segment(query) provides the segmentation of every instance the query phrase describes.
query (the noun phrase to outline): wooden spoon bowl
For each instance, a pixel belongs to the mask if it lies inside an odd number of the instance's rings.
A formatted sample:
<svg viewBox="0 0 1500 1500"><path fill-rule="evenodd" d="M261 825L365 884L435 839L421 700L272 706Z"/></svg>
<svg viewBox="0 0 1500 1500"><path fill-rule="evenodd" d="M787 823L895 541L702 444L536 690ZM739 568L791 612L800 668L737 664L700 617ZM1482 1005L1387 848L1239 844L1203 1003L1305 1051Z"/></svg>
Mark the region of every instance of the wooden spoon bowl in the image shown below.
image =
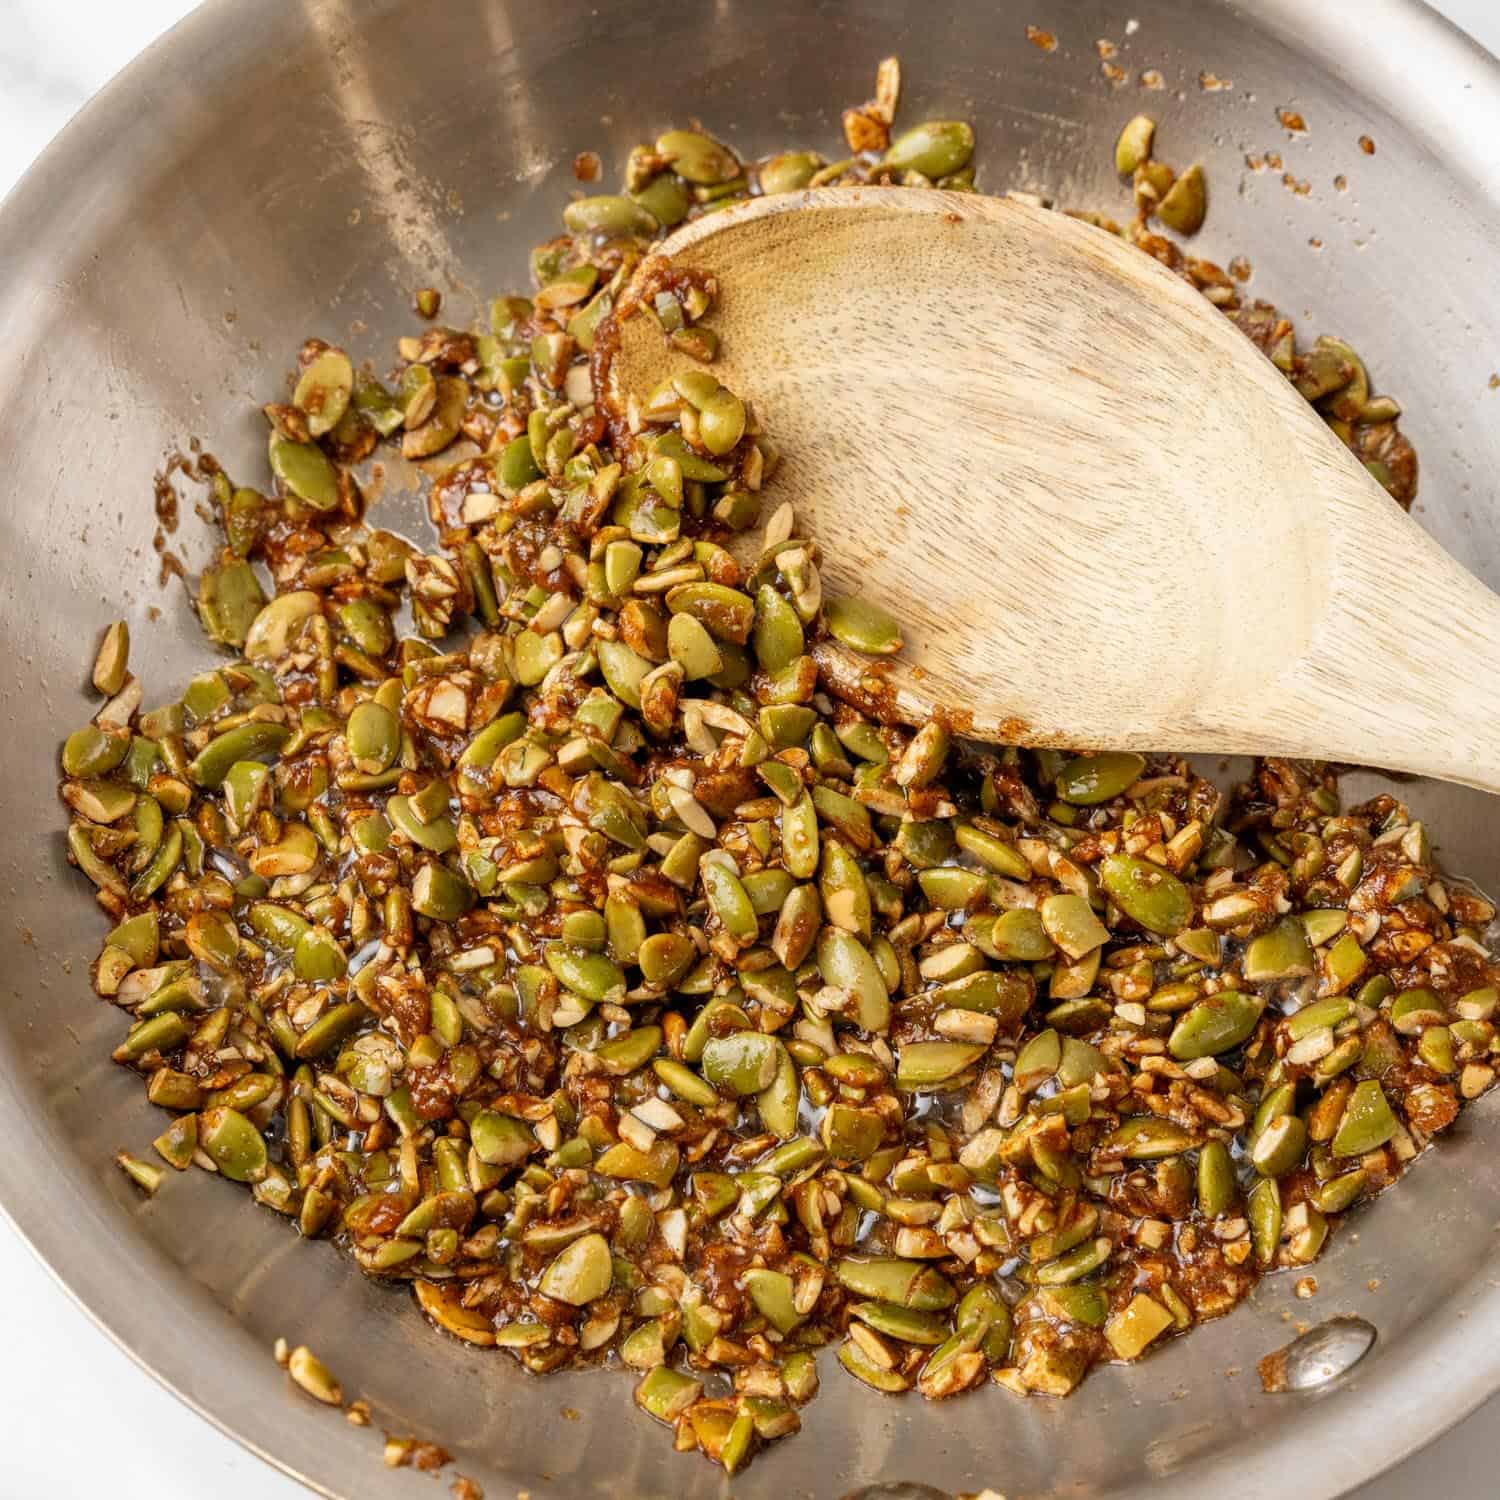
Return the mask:
<svg viewBox="0 0 1500 1500"><path fill-rule="evenodd" d="M924 190L830 188L757 199L684 225L662 248L674 263L716 276L721 297L709 319L723 342L712 373L755 406L784 456L772 492L791 499L820 550L827 589L883 603L902 623L907 649L887 663L823 642L818 664L837 691L915 724L940 714L974 737L1029 745L1283 755L1372 764L1500 790L1495 715L1482 698L1500 644L1500 601L1412 523L1253 343L1186 283L1120 238L1067 216L1008 199ZM623 318L606 394L613 405L690 365L645 317Z"/></svg>

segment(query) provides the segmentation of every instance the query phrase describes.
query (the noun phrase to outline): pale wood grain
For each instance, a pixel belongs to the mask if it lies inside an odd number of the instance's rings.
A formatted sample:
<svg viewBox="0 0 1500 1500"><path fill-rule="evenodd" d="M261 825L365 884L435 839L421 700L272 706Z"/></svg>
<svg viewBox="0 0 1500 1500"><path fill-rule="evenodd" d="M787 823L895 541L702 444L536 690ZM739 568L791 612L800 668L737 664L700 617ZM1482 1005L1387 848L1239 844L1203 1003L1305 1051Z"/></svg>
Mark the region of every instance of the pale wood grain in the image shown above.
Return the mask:
<svg viewBox="0 0 1500 1500"><path fill-rule="evenodd" d="M1383 766L1500 790L1490 684L1500 645L1500 602L1400 510L1257 349L1188 285L1115 237L1068 217L1010 200L932 191L835 188L757 200L684 226L665 245L675 261L717 275L722 296L709 321L724 340L714 374L754 404L785 458L773 482L822 547L827 588L880 600L902 620L909 647L891 668L895 712L912 723L953 709L972 716L972 734L1014 743L1319 757ZM612 376L615 399L684 366L645 317L625 321ZM832 682L850 688L871 663L836 649L822 658Z"/></svg>

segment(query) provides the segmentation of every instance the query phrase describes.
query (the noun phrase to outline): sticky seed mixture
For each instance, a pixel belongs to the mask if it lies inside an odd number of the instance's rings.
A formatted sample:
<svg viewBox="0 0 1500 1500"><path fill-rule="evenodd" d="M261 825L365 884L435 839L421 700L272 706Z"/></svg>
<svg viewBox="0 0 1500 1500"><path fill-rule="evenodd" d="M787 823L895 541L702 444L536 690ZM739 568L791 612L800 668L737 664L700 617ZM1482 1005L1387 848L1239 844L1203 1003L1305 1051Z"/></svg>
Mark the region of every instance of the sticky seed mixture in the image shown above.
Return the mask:
<svg viewBox="0 0 1500 1500"><path fill-rule="evenodd" d="M147 708L123 624L106 632L92 676L106 706L62 748L69 852L111 923L92 979L128 1021L115 1055L167 1117L154 1149L169 1168L215 1172L413 1297L427 1318L467 1344L504 1349L533 1374L586 1362L627 1366L642 1410L730 1472L798 1427L828 1344L845 1374L881 1392L1067 1394L1097 1361L1126 1360L1233 1307L1267 1270L1310 1265L1350 1210L1386 1187L1495 1078L1497 970L1487 945L1494 907L1435 866L1428 833L1391 794L1348 808L1328 767L1267 759L1228 797L1177 757L1018 751L954 741L944 726L875 723L823 691L814 653L830 637L879 660L902 649L900 625L873 601L824 594L820 555L775 496L776 447L749 403L715 379L714 285L643 265L654 239L684 219L754 195L838 182L973 188L975 131L953 120L894 129L900 69L888 60L870 101L845 113L846 157L795 149L753 164L698 130L673 130L630 153L622 192L570 201L562 234L532 251L532 295L496 298L486 328L445 327L433 288L385 381L316 338L302 346L291 400L267 405L269 485L213 479L224 546L197 586L199 615L221 654L173 700ZM1144 116L1126 124L1115 153L1136 213L1122 234L1185 277L1247 332L1403 504L1415 493L1416 458L1352 347L1335 338L1299 348L1291 323L1150 225L1191 235L1206 211L1205 175L1163 166ZM620 414L595 406L592 369L627 303L698 364ZM367 517L357 466L393 446L422 463L433 534L418 545ZM340 1400L338 1384L301 1348L292 1372L320 1400ZM127 1155L121 1166L148 1192L162 1171Z"/></svg>

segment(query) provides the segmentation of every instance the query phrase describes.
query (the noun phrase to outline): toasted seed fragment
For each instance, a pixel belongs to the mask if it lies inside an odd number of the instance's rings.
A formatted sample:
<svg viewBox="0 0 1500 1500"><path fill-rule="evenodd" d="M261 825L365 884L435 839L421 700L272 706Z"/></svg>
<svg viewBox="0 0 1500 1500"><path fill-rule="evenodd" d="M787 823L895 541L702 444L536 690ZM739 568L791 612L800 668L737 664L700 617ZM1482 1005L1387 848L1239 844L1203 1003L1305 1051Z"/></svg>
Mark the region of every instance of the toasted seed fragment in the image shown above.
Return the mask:
<svg viewBox="0 0 1500 1500"><path fill-rule="evenodd" d="M1155 127L1155 122L1145 115L1136 115L1124 126L1117 140L1115 151L1115 166L1118 173L1123 176L1131 175L1150 156Z"/></svg>
<svg viewBox="0 0 1500 1500"><path fill-rule="evenodd" d="M1117 1357L1124 1360L1132 1360L1138 1357L1151 1342L1172 1325L1172 1314L1157 1301L1147 1295L1138 1293L1106 1325L1105 1336Z"/></svg>
<svg viewBox="0 0 1500 1500"><path fill-rule="evenodd" d="M115 1159L121 1169L148 1197L154 1195L160 1186L163 1174L160 1169L123 1151L117 1154Z"/></svg>
<svg viewBox="0 0 1500 1500"><path fill-rule="evenodd" d="M592 1233L576 1239L557 1255L544 1272L540 1284L540 1290L549 1297L573 1306L582 1306L604 1295L609 1289L613 1273L609 1244L602 1234Z"/></svg>
<svg viewBox="0 0 1500 1500"><path fill-rule="evenodd" d="M128 625L122 620L107 627L97 652L91 674L94 688L107 697L112 697L124 687L128 672L129 634Z"/></svg>
<svg viewBox="0 0 1500 1500"><path fill-rule="evenodd" d="M289 1375L300 1388L315 1399L327 1405L341 1405L343 1399L341 1386L326 1367L306 1345L298 1345L289 1355L286 1367Z"/></svg>
<svg viewBox="0 0 1500 1500"><path fill-rule="evenodd" d="M1156 213L1161 222L1178 233L1188 236L1195 234L1202 226L1206 213L1207 193L1205 176L1201 165L1194 164L1178 177L1157 205Z"/></svg>

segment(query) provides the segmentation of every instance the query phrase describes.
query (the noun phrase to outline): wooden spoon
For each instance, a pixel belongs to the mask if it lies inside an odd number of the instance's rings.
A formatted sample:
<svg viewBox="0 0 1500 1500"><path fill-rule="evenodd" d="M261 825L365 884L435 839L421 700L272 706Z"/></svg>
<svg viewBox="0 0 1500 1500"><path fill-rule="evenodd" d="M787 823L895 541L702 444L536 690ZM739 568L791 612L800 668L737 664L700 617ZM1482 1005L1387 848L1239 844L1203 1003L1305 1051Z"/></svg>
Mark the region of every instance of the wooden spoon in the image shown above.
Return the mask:
<svg viewBox="0 0 1500 1500"><path fill-rule="evenodd" d="M788 497L820 549L825 591L881 602L901 621L907 649L887 663L824 642L818 664L842 696L871 697L907 723L943 714L972 736L1029 745L1283 755L1379 765L1500 791L1499 716L1485 701L1500 657L1500 601L1412 523L1252 342L1183 281L1121 239L1064 215L1002 198L909 189L831 188L757 199L684 225L662 247L675 264L715 275L720 297L708 320L723 341L711 373L754 406L784 457L767 498ZM614 409L692 362L671 350L651 317L623 318L605 395Z"/></svg>

